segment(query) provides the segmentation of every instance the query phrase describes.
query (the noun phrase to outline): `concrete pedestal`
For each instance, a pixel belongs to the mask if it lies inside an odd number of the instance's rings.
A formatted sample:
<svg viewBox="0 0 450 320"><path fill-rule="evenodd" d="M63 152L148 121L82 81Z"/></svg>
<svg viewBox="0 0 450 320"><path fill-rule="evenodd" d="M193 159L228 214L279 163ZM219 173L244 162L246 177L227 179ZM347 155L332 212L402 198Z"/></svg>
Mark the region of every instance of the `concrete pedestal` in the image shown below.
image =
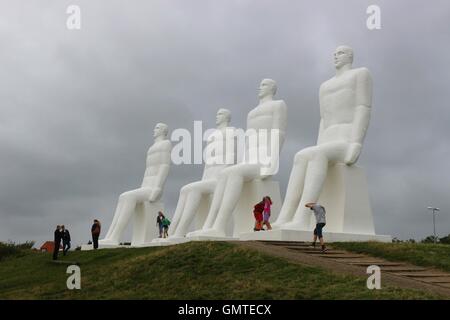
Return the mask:
<svg viewBox="0 0 450 320"><path fill-rule="evenodd" d="M272 206L271 210L272 214L270 221L275 221L281 208L282 203L279 185L277 181L270 180L270 178L263 180L253 180L245 183L239 200L233 213L233 238L239 238L240 233L251 232L254 228L255 224L255 220L253 212L255 204L256 204L262 200L264 196L269 196L272 200Z"/></svg>
<svg viewBox="0 0 450 320"><path fill-rule="evenodd" d="M231 215L229 223L231 225L227 227L226 238L222 235L215 235L213 230L207 235L202 235L201 233L188 236L188 239L196 241L201 241L214 240L218 241L235 240L239 240L239 235L244 232L249 232L253 230L255 225L255 221L253 213L254 205L262 200L264 196L270 196L273 203L272 208L272 212L276 214L271 217L272 221L276 219L278 213L281 207L281 198L279 184L277 181L273 181L269 179L257 179L250 181L244 183L241 195L235 208Z"/></svg>
<svg viewBox="0 0 450 320"><path fill-rule="evenodd" d="M329 168L326 180L320 197L318 202L326 208L326 225L324 229L324 237L327 242L360 241L372 241L391 242L393 237L385 235L376 235L374 225L370 203L366 178L364 170L360 167L356 166L348 166L344 164L337 164ZM312 241L312 232L315 227L315 221L314 214L311 212L310 219L309 230L291 230L282 228L278 230L254 232L245 232L240 234L240 240L263 240L286 241Z"/></svg>

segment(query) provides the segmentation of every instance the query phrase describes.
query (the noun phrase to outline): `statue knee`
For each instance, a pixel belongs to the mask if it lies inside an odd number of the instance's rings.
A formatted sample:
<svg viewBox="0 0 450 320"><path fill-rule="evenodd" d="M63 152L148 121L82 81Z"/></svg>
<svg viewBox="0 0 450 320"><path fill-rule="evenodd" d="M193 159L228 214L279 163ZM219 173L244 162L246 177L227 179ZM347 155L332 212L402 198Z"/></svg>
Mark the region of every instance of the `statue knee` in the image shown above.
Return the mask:
<svg viewBox="0 0 450 320"><path fill-rule="evenodd" d="M120 194L119 199L120 201L124 201L125 200L127 196L127 192L123 192L125 193Z"/></svg>
<svg viewBox="0 0 450 320"><path fill-rule="evenodd" d="M302 150L298 152L295 156L295 163L320 159L324 158L324 156L322 152L316 147L310 147Z"/></svg>
<svg viewBox="0 0 450 320"><path fill-rule="evenodd" d="M294 163L296 164L300 162L307 161L311 160L314 156L314 151L311 149L309 147L298 152L295 156Z"/></svg>
<svg viewBox="0 0 450 320"><path fill-rule="evenodd" d="M119 196L119 200L124 201L129 201L133 199L134 198L133 194L129 191L123 193Z"/></svg>
<svg viewBox="0 0 450 320"><path fill-rule="evenodd" d="M186 194L188 193L190 189L189 185L186 185L182 187L180 191L180 194Z"/></svg>
<svg viewBox="0 0 450 320"><path fill-rule="evenodd" d="M232 167L229 167L224 169L219 173L218 180L219 180L223 181L227 179L232 173L233 172L231 168Z"/></svg>

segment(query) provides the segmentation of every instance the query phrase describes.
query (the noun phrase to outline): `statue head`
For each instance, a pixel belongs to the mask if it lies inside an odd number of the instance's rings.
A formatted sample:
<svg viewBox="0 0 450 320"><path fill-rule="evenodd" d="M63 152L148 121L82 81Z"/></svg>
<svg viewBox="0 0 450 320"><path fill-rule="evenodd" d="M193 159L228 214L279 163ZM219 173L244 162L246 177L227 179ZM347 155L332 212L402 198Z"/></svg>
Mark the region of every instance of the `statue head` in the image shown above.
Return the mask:
<svg viewBox="0 0 450 320"><path fill-rule="evenodd" d="M168 126L166 124L162 123L157 123L154 129L154 134L153 136L154 138L162 136L166 137L168 133Z"/></svg>
<svg viewBox="0 0 450 320"><path fill-rule="evenodd" d="M258 91L259 91L258 97L261 99L266 97L271 96L273 97L276 93L277 89L277 85L275 81L271 79L263 79L260 84Z"/></svg>
<svg viewBox="0 0 450 320"><path fill-rule="evenodd" d="M231 118L231 113L228 109L222 108L221 108L217 111L216 120L216 125L227 124L230 122Z"/></svg>
<svg viewBox="0 0 450 320"><path fill-rule="evenodd" d="M353 50L350 46L342 45L337 47L334 53L334 59L335 69L339 69L346 65L350 64L350 66L353 62Z"/></svg>

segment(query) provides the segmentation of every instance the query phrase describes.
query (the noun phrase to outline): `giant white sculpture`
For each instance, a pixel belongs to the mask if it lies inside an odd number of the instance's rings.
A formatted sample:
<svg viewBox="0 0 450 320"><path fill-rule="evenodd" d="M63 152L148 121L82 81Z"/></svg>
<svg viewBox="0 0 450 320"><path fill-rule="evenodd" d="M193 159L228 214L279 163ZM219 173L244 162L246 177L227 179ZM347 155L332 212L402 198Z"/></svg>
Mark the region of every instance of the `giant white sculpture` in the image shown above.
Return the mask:
<svg viewBox="0 0 450 320"><path fill-rule="evenodd" d="M226 231L227 225L232 215L239 203L243 192L244 184L250 181L267 180L276 172L264 171L265 165L258 161L253 160L251 155L266 154L270 156L270 162L278 164L279 158L279 152L284 141L287 124L287 108L284 100L272 100L277 90L277 86L275 81L270 79L265 79L261 81L259 89L259 105L248 113L247 122L247 132L251 132L255 135L260 131L272 132L272 129L278 133L278 149L273 153L270 139L265 140L257 138L257 143L250 143L246 145L245 156L243 162L225 169L221 172L218 183L215 189L210 209L206 220L201 230L190 232L187 236L190 238L223 238L227 236ZM246 226L247 230L252 230L251 225L252 216L251 207L247 207L245 212L240 212L241 216L233 218L243 221L236 221L235 226L234 235L238 232L236 229L236 224L248 225L248 220L244 220L250 217L250 226ZM258 194L258 200L261 200L265 194ZM255 141L251 135L250 133L248 141ZM263 190L264 188L255 187L255 190ZM272 199L276 196L270 195Z"/></svg>
<svg viewBox="0 0 450 320"><path fill-rule="evenodd" d="M235 163L236 159L235 150L235 139L234 128L230 127L231 113L228 109L221 108L217 111L216 118L216 131L209 136L207 142L207 150L213 150L213 154L206 152L205 165L203 175L201 180L186 185L181 188L179 198L173 219L169 229L169 238L158 238L153 240L154 243L175 242L181 242L185 237L191 224L195 218L198 229L202 227L209 209L210 199L216 187L219 175L225 168Z"/></svg>
<svg viewBox="0 0 450 320"><path fill-rule="evenodd" d="M131 218L134 216L134 225L132 245L142 245L154 238L156 234L156 220L157 212L163 208L162 204L160 200L162 195L165 182L169 172L171 157L171 142L167 139L168 131L168 125L159 122L154 129L154 144L148 149L146 163L146 168L142 184L140 188L122 193L119 198L116 210L110 227L104 239L99 241L99 246L114 246L118 245L122 237L123 233Z"/></svg>
<svg viewBox="0 0 450 320"><path fill-rule="evenodd" d="M367 68L352 69L353 51L349 46L339 46L334 52L334 62L336 70L336 75L321 85L319 94L320 106L320 127L316 146L305 148L296 154L288 185L284 202L277 220L273 225L274 229L289 230L311 230L314 223L310 209L305 207L306 203L318 201L326 206L328 213L326 231L338 233L345 233L351 236L333 238L333 240L389 240L389 238L376 239L372 237L366 238L351 235L375 235L366 182L364 173L361 168L354 166L361 153L362 146L370 120L372 93L372 78ZM271 234L276 234L279 230L274 230ZM268 232L267 237L272 237Z"/></svg>

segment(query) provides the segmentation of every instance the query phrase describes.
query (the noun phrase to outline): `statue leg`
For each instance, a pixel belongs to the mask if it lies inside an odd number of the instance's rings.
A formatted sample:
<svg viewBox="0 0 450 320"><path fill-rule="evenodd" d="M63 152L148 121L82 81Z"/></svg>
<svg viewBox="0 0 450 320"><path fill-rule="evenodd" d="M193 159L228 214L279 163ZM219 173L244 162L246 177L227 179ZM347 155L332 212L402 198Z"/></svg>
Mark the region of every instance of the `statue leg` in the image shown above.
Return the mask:
<svg viewBox="0 0 450 320"><path fill-rule="evenodd" d="M276 221L272 226L276 228L285 223L291 221L299 204L303 190L306 170L308 165L308 159L303 156L302 152L300 152L295 155L293 168L291 172L285 198L279 215Z"/></svg>
<svg viewBox="0 0 450 320"><path fill-rule="evenodd" d="M302 151L304 158L308 159L308 163L305 177L303 191L301 194L301 199L297 208L292 222L283 224L282 228L287 229L304 230L308 230L313 213L310 209L305 207L305 204L312 202L317 202L319 198L325 181L327 176L328 168L330 162L343 161L348 145L345 143L337 142L339 143L329 143L305 149Z"/></svg>
<svg viewBox="0 0 450 320"><path fill-rule="evenodd" d="M226 236L226 226L236 206L241 194L244 182L250 180L260 177L260 166L251 164L241 164L228 168L223 172L228 176L226 182L221 204L214 223L212 229L204 229L201 233L201 235L209 236L224 237Z"/></svg>
<svg viewBox="0 0 450 320"><path fill-rule="evenodd" d="M294 225L297 222L302 230L308 230L310 223L312 215L312 211L308 208L305 207L305 204L312 202L317 202L319 198L321 191L327 175L328 167L328 160L325 156L320 156L315 159L309 162L308 166L308 170L305 179L305 184L304 191L301 198L300 203L296 211L293 221Z"/></svg>
<svg viewBox="0 0 450 320"><path fill-rule="evenodd" d="M236 206L243 188L244 180L242 176L238 175L234 175L228 178L227 184L223 198L222 204L220 208L213 226L213 229L219 231L221 235L225 236L225 232L227 223L230 217Z"/></svg>
<svg viewBox="0 0 450 320"><path fill-rule="evenodd" d="M185 207L186 199L188 195L187 188L183 187L180 192L180 196L177 205L173 219L171 224L169 227L169 234L175 234L177 229Z"/></svg>
<svg viewBox="0 0 450 320"><path fill-rule="evenodd" d="M187 237L193 237L198 235L202 233L203 231L212 227L214 223L216 216L221 204L226 184L227 180L227 175L220 175L217 185L214 191L213 196L208 214L205 222L202 229L187 233Z"/></svg>
<svg viewBox="0 0 450 320"><path fill-rule="evenodd" d="M123 205L123 201L121 197L119 195L119 198L115 213L113 219L113 220L104 239L105 241L109 239L114 230L115 230L120 213L122 210ZM100 240L100 244L101 242L103 240Z"/></svg>
<svg viewBox="0 0 450 320"><path fill-rule="evenodd" d="M193 191L189 193L185 208L178 227L175 232L171 234L174 237L183 237L185 236L199 206L202 196L201 192Z"/></svg>
<svg viewBox="0 0 450 320"><path fill-rule="evenodd" d="M212 227L214 223L217 216L217 212L218 212L222 202L223 197L227 183L227 177L223 176L219 181L217 186L213 194L213 198L211 202L211 206L206 220L204 225L202 229L208 229Z"/></svg>
<svg viewBox="0 0 450 320"><path fill-rule="evenodd" d="M112 231L109 238L110 242L118 244L129 221L136 208L136 205L138 202L147 201L149 194L150 196L151 188L141 188L135 190L126 192L121 195L119 201L123 202L122 203L115 227Z"/></svg>

